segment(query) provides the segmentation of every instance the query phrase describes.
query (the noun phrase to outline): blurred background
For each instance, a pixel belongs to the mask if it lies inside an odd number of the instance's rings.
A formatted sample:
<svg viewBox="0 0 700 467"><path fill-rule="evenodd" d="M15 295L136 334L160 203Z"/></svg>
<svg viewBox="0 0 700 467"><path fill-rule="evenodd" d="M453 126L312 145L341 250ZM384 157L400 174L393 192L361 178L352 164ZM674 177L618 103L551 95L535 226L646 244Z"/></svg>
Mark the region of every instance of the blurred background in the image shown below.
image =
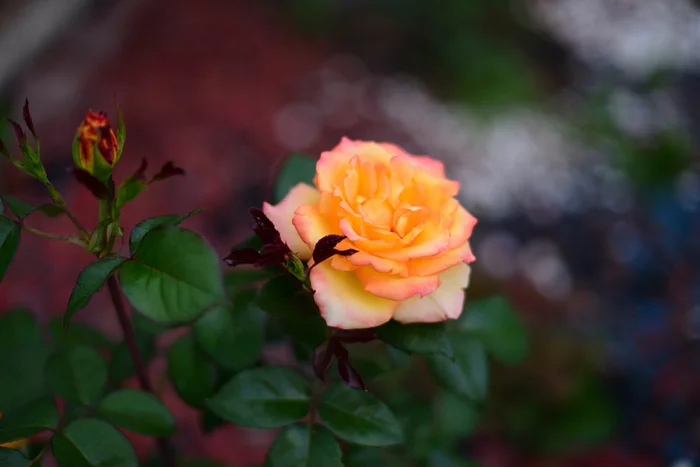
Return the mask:
<svg viewBox="0 0 700 467"><path fill-rule="evenodd" d="M276 166L292 151L316 157L344 137L395 142L410 151L444 160L450 177L462 182L461 201L480 221L472 240L477 259L468 298L507 294L527 325L532 345L526 363L516 366L494 365L488 399L476 424L471 408L444 404L464 441L463 452L482 467L527 466L700 466L700 123L700 3L696 0L203 0L5 0L0 3L0 115L20 119L25 96L29 99L49 175L87 225L96 223L96 203L87 190L70 179L72 137L87 108L114 113L115 94L128 124L126 149L116 172L119 178L135 171L144 156L154 168L171 159L188 171L188 177L157 184L122 216L127 230L142 218L204 207L208 211L188 221L190 227L203 233L222 255L250 233L245 209L267 200ZM64 311L74 279L90 258L75 248L26 236L0 290L0 309L24 305L47 319ZM207 454L232 466L259 466L272 437L268 433L225 427L204 436L192 412L172 397L181 428L176 441L193 453ZM0 167L0 192L40 202L44 189L6 164ZM100 294L81 317L107 331L118 332L108 299ZM2 124L2 139L14 142L9 126ZM149 440L131 437L144 450Z"/></svg>

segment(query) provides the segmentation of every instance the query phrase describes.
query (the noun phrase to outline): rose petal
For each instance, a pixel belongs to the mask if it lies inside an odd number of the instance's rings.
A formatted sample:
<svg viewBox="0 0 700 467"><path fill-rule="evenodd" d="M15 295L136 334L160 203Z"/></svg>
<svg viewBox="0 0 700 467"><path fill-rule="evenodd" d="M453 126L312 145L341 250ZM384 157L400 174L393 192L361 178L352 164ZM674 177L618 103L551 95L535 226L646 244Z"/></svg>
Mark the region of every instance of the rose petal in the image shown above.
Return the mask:
<svg viewBox="0 0 700 467"><path fill-rule="evenodd" d="M409 277L405 277L379 272L370 266L357 268L356 273L366 290L374 295L391 300L402 301L407 299L416 295L425 296L435 291L438 287L440 282L437 275L424 277L417 276Z"/></svg>
<svg viewBox="0 0 700 467"><path fill-rule="evenodd" d="M344 329L360 329L378 326L390 320L399 303L375 296L365 291L362 284L354 272L346 272L335 270L327 261L314 266L310 272L310 279L314 294L314 298L324 318L329 326Z"/></svg>
<svg viewBox="0 0 700 467"><path fill-rule="evenodd" d="M280 233L282 239L289 247L294 252L298 254L301 259L307 259L311 257L311 250L307 244L301 239L293 224L293 219L295 211L301 206L310 203L318 203L320 196L318 190L304 183L299 183L289 191L289 192L279 204L273 206L268 203L263 203L263 211Z"/></svg>
<svg viewBox="0 0 700 467"><path fill-rule="evenodd" d="M322 238L328 235L335 234L343 234L339 229L331 229L329 225L324 218L316 204L304 204L295 211L292 222L295 229L302 241L312 250L315 248L317 242Z"/></svg>
<svg viewBox="0 0 700 467"><path fill-rule="evenodd" d="M393 319L403 323L432 322L438 322L450 319L457 319L461 314L464 304L465 294L464 289L468 286L470 274L470 267L465 263L460 263L439 275L440 285L434 292L422 298L416 296L402 302L394 314Z"/></svg>
<svg viewBox="0 0 700 467"><path fill-rule="evenodd" d="M347 258L350 263L355 266L372 266L376 271L385 273L396 274L404 277L408 275L408 264L404 262L400 262L386 259L361 251Z"/></svg>
<svg viewBox="0 0 700 467"><path fill-rule="evenodd" d="M471 249L469 242L465 242L460 248L452 249L434 257L426 258L419 258L413 259L408 262L408 276L416 275L427 276L438 274L445 271L461 262L471 263L476 260Z"/></svg>
<svg viewBox="0 0 700 467"><path fill-rule="evenodd" d="M477 219L461 206L459 206L454 215L453 223L450 229L450 241L449 248L456 248L460 246L470 238L474 228L478 221Z"/></svg>

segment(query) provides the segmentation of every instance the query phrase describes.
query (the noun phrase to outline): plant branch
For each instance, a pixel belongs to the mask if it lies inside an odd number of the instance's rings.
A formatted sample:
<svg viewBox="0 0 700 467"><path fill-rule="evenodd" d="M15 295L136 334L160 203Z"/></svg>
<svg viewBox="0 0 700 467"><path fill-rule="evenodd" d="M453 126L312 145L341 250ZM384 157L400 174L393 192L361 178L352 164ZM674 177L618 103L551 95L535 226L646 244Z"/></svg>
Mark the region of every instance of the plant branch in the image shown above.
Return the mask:
<svg viewBox="0 0 700 467"><path fill-rule="evenodd" d="M309 437L312 432L315 421L316 413L318 402L319 393L324 387L317 383L312 383L312 391L309 412L308 425Z"/></svg>
<svg viewBox="0 0 700 467"><path fill-rule="evenodd" d="M153 386L149 378L137 344L132 323L124 304L119 286L115 277L111 275L107 282L111 298L114 305L121 328L134 365L136 375L140 385L144 391L155 394ZM175 460L172 446L169 439L160 437L157 442L163 464L164 467L175 467Z"/></svg>
<svg viewBox="0 0 700 467"><path fill-rule="evenodd" d="M30 467L34 465L38 465L42 457L49 447L51 443L46 443L41 449L37 455L30 461L29 466Z"/></svg>
<svg viewBox="0 0 700 467"><path fill-rule="evenodd" d="M71 237L57 235L35 229L26 225L22 222L22 229L37 236L45 238L63 241L77 245L82 247L86 246L85 242L75 236Z"/></svg>
<svg viewBox="0 0 700 467"><path fill-rule="evenodd" d="M45 184L49 192L51 198L54 202L54 204L63 210L67 216L78 230L81 238L86 244L89 242L90 234L75 216L68 208L61 194L55 189L51 183L47 181Z"/></svg>

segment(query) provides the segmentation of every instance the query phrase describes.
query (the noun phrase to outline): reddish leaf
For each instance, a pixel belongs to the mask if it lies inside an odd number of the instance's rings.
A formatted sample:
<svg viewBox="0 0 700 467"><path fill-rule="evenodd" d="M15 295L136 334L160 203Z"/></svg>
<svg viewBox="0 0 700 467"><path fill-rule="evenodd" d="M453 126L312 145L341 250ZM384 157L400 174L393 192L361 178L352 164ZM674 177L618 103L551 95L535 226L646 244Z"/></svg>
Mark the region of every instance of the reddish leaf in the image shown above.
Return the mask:
<svg viewBox="0 0 700 467"><path fill-rule="evenodd" d="M335 354L336 341L331 340L318 347L314 352L312 358L312 367L316 376L323 382L325 382L325 375L330 366L334 352Z"/></svg>
<svg viewBox="0 0 700 467"><path fill-rule="evenodd" d="M131 176L131 178L138 180L145 181L146 176L145 173L147 169L148 164L146 159L144 158L143 158L140 166Z"/></svg>
<svg viewBox="0 0 700 467"><path fill-rule="evenodd" d="M79 183L81 184L91 191L93 195L99 199L106 199L104 200L112 199L112 194L107 186L101 181L86 171L79 169L74 169L73 173Z"/></svg>
<svg viewBox="0 0 700 467"><path fill-rule="evenodd" d="M244 264L257 264L263 257L258 251L252 248L244 248L244 249L233 251L226 257L223 259L226 264L232 267Z"/></svg>
<svg viewBox="0 0 700 467"><path fill-rule="evenodd" d="M171 177L180 175L183 176L187 173L181 168L174 165L172 161L170 161L163 165L163 166L160 170L152 179L150 183L163 180Z"/></svg>
<svg viewBox="0 0 700 467"><path fill-rule="evenodd" d="M334 338L340 342L347 343L352 343L369 342L377 339L376 333L372 330L368 329L361 329L357 330L339 330L334 334Z"/></svg>
<svg viewBox="0 0 700 467"><path fill-rule="evenodd" d="M282 243L280 234L277 230L274 225L267 217L261 209L252 207L253 208L249 208L249 212L255 221L257 225L254 229L255 232L265 245L270 245Z"/></svg>
<svg viewBox="0 0 700 467"><path fill-rule="evenodd" d="M21 148L26 139L26 136L20 125L16 122L10 119L8 119L16 135L16 136Z"/></svg>
<svg viewBox="0 0 700 467"><path fill-rule="evenodd" d="M365 391L366 389L363 381L360 375L351 365L348 360L342 360L338 359L338 373L342 381L348 386L353 389Z"/></svg>
<svg viewBox="0 0 700 467"><path fill-rule="evenodd" d="M24 120L27 126L34 137L36 139L38 139L30 112L29 107L28 99L25 99L25 103L23 109L23 114Z"/></svg>
<svg viewBox="0 0 700 467"><path fill-rule="evenodd" d="M319 240L314 248L313 255L314 265L318 264L326 260L335 255L346 256L351 256L359 251L354 249L339 250L334 248L347 237L340 235L327 235Z"/></svg>
<svg viewBox="0 0 700 467"><path fill-rule="evenodd" d="M230 266L236 266L242 264L252 264L258 267L269 265L283 265L291 251L287 245L283 242L279 233L263 211L257 208L250 208L249 212L255 221L257 225L254 229L255 233L263 241L263 247L259 251L252 248L246 248L242 250L232 251L230 255L223 260Z"/></svg>

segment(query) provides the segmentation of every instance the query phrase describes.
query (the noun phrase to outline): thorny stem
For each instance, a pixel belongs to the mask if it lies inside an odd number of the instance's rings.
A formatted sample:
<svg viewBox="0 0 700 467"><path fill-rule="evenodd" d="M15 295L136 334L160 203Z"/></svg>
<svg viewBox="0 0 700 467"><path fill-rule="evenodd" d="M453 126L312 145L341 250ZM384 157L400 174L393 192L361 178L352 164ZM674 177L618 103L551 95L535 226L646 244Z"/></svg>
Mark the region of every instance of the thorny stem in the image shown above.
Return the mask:
<svg viewBox="0 0 700 467"><path fill-rule="evenodd" d="M35 229L26 225L22 223L22 229L35 235L45 238L63 241L77 245L82 247L86 246L85 242L75 236L71 237L57 235Z"/></svg>
<svg viewBox="0 0 700 467"><path fill-rule="evenodd" d="M121 328L134 365L136 375L140 385L144 391L155 394L154 389L149 378L137 344L132 323L124 305L118 283L114 276L111 276L107 282L111 298L114 305ZM160 437L157 442L163 464L164 467L175 467L175 460L172 446L169 439Z"/></svg>

